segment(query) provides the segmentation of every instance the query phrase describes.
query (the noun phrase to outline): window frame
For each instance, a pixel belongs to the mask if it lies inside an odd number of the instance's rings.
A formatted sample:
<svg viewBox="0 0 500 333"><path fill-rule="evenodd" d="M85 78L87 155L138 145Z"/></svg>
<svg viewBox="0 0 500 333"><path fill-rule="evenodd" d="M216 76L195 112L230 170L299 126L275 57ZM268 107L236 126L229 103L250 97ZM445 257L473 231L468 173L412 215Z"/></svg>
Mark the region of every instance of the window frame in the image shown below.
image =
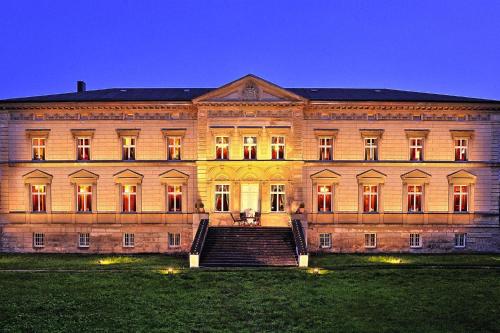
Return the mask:
<svg viewBox="0 0 500 333"><path fill-rule="evenodd" d="M368 214L379 213L380 207L379 197L380 187L379 185L369 184L362 184L362 211L364 214ZM376 197L375 204L376 206L374 210L369 210L371 208L372 202L371 198L374 196ZM365 195L368 195L368 210L366 210L365 207ZM371 191L372 187L376 189L375 193ZM368 188L371 189L367 192L364 188Z"/></svg>
<svg viewBox="0 0 500 333"><path fill-rule="evenodd" d="M330 161L334 160L333 156L334 150L334 138L329 136L320 136L319 138L318 136L319 144L319 160L322 161ZM329 154L330 158L326 159L327 158L323 158L323 151L329 151ZM330 144L325 143L321 142L324 140L330 140Z"/></svg>
<svg viewBox="0 0 500 333"><path fill-rule="evenodd" d="M46 184L30 184L30 197L31 213L46 213L47 211L47 200L48 196L47 193L48 185ZM34 202L34 196L37 196L37 203L38 209L36 210L35 211ZM34 192L33 189L36 188L43 188L43 192ZM44 210L40 209L41 203L43 201L43 209ZM40 199L43 197L43 200Z"/></svg>
<svg viewBox="0 0 500 333"><path fill-rule="evenodd" d="M231 189L230 184L215 184L214 197L214 212L230 212L231 210L231 198L230 191ZM221 210L217 210L217 197L218 193L221 197ZM227 196L227 206L229 207L224 207L224 201L225 203L224 197ZM218 190L218 186L221 186L220 190ZM223 209L226 208L226 210ZM227 186L227 191L226 189Z"/></svg>
<svg viewBox="0 0 500 333"><path fill-rule="evenodd" d="M138 184L122 184L121 187L121 213L137 213L138 211L138 206L137 208L138 200ZM131 211L131 199L133 195L135 199L135 210ZM128 210L125 210L125 197L128 197ZM135 186L135 190L131 192L126 192L125 190L127 187L134 188Z"/></svg>
<svg viewBox="0 0 500 333"><path fill-rule="evenodd" d="M425 138L423 137L411 137L407 140L409 140L409 161L415 162L424 161L424 153ZM420 151L420 153L419 158L415 159L412 158L412 150L415 150L415 156L418 151ZM411 142L416 139L416 143ZM420 144L418 144L418 140L420 140Z"/></svg>
<svg viewBox="0 0 500 333"><path fill-rule="evenodd" d="M167 235L168 245L169 248L180 248L181 246L181 233L170 233L170 231Z"/></svg>
<svg viewBox="0 0 500 333"><path fill-rule="evenodd" d="M44 248L45 246L45 235L44 233L40 233L34 232L33 235L33 247L36 248Z"/></svg>
<svg viewBox="0 0 500 333"><path fill-rule="evenodd" d="M79 136L77 137L76 138L76 160L79 161L87 161L91 160L91 142L92 138L88 136ZM83 158L80 158L80 149L82 149L82 154L85 155L85 150L88 149L88 154L87 159ZM82 144L80 144L80 140L84 140ZM88 140L88 144L85 144L85 140Z"/></svg>
<svg viewBox="0 0 500 333"><path fill-rule="evenodd" d="M326 214L330 214L334 212L334 202L333 204L334 196L334 185L328 184L316 184L316 202L317 212L319 213ZM323 209L326 205L326 198L329 194L330 198L330 206L329 210L321 210L320 204L320 196L324 196L323 203ZM329 191L323 192L321 192L320 188L324 188L326 187L330 187Z"/></svg>
<svg viewBox="0 0 500 333"><path fill-rule="evenodd" d="M467 233L455 233L454 236L454 248L465 248L467 243Z"/></svg>
<svg viewBox="0 0 500 333"><path fill-rule="evenodd" d="M31 153L33 162L34 161L44 161L46 160L47 148L46 150L47 144L47 138L45 137L32 137L31 140ZM41 154L40 153L42 150L43 154L42 158L36 158L36 156L40 156ZM40 140L43 140L43 144L40 143ZM35 140L39 141L37 142L39 143L35 144Z"/></svg>
<svg viewBox="0 0 500 333"><path fill-rule="evenodd" d="M377 233L364 233L364 247L367 248L376 248L377 246Z"/></svg>
<svg viewBox="0 0 500 333"><path fill-rule="evenodd" d="M470 210L470 194L471 190L470 185L458 184L453 184L452 187L452 197L453 213L468 213ZM460 210L455 210L455 196L458 195L459 199L459 204ZM461 210L463 198L465 195L465 202L466 208L465 210ZM460 188L459 192L455 192L455 191L457 187ZM461 192L464 187L466 190L465 192Z"/></svg>
<svg viewBox="0 0 500 333"><path fill-rule="evenodd" d="M137 160L137 137L135 136L123 136L120 138L121 140L122 156L122 160L127 161L133 161ZM131 143L129 144L126 143L127 139L131 139ZM132 152L133 150L133 158L131 158Z"/></svg>
<svg viewBox="0 0 500 333"><path fill-rule="evenodd" d="M407 213L416 214L425 212L424 211L424 185L422 184L405 184L406 188L406 192L407 196L406 200L407 204ZM410 197L413 196L413 205L416 206L417 200L417 196L420 196L420 209L418 210L410 210ZM412 191L410 191L410 187L412 187L415 189ZM416 191L419 186L421 189L420 191Z"/></svg>
<svg viewBox="0 0 500 333"><path fill-rule="evenodd" d="M91 184L76 184L76 212L79 213L91 213L93 210L93 185ZM82 202L84 203L84 209L87 204L87 196L90 196L90 210L80 209L79 205L80 201L79 198L80 196L84 197ZM90 192L80 192L80 187L86 187L90 188Z"/></svg>
<svg viewBox="0 0 500 333"><path fill-rule="evenodd" d="M281 213L286 212L286 186L285 184L281 184L277 183L279 184L270 184L270 212L273 213ZM283 209L279 211L279 200L282 195L283 197ZM272 204L273 196L276 196L276 210L273 210L273 206ZM276 190L273 191L273 187L276 187ZM282 190L280 190L280 185L282 188Z"/></svg>
<svg viewBox="0 0 500 333"><path fill-rule="evenodd" d="M123 237L122 238L123 242L122 243L123 247L128 248L134 248L135 246L135 233L123 233Z"/></svg>
<svg viewBox="0 0 500 333"><path fill-rule="evenodd" d="M78 247L81 248L89 248L90 246L90 233L79 233L78 236Z"/></svg>
<svg viewBox="0 0 500 333"><path fill-rule="evenodd" d="M180 136L171 135L166 137L167 147L167 160L172 161L178 161L182 160L182 142L183 138L184 137ZM171 151L170 152L171 147L173 150L174 155L177 150L178 152L178 158L172 158ZM169 139L173 139L173 143L171 144Z"/></svg>
<svg viewBox="0 0 500 333"><path fill-rule="evenodd" d="M215 159L218 160L229 160L230 156L230 140L229 136L225 135L218 135L214 137L215 147ZM219 158L218 156L218 149L220 148L221 154ZM221 142L217 142L219 138L222 138ZM223 139L227 139L227 142L223 142L226 141ZM226 151L226 154L223 152Z"/></svg>
<svg viewBox="0 0 500 333"><path fill-rule="evenodd" d="M422 237L420 233L410 233L409 236L409 247L414 249L417 248L422 248Z"/></svg>
<svg viewBox="0 0 500 333"><path fill-rule="evenodd" d="M470 142L469 138L455 137L454 139L453 137L454 145L454 161L459 162L465 162L469 161L469 150ZM462 159L457 159L457 149L459 149L459 155L465 154L464 155L466 156ZM464 141L466 145L462 145L462 141ZM462 149L466 152L461 152L463 151L460 149ZM459 141L458 145L457 141Z"/></svg>
<svg viewBox="0 0 500 333"><path fill-rule="evenodd" d="M284 135L272 135L270 139L271 156L271 160L286 160L286 136ZM279 152L279 148L283 146L283 155L280 159ZM273 144L273 138L278 138L277 142ZM273 151L276 151L276 158L273 157ZM284 142L279 142L280 140L279 141L280 138L284 139L282 141Z"/></svg>
<svg viewBox="0 0 500 333"><path fill-rule="evenodd" d="M243 137L243 160L257 160L258 150L258 145L257 147L258 141L258 140L257 136L250 135L246 135L244 136ZM247 143L246 140L248 138L253 138L254 142L252 143ZM250 158L246 158L245 155L245 148L248 148L248 154ZM255 149L255 151L254 155L256 155L252 157L252 147L256 148Z"/></svg>
<svg viewBox="0 0 500 333"><path fill-rule="evenodd" d="M367 161L378 161L379 159L379 154L378 150L379 146L379 137L365 137L363 138L364 146L364 160ZM368 155L373 155L372 158L368 158L371 157ZM372 144L370 140L374 140Z"/></svg>
<svg viewBox="0 0 500 333"><path fill-rule="evenodd" d="M166 208L167 213L180 213L182 212L183 204L182 205L183 197L183 186L180 184L166 184ZM173 203L174 207L170 207L170 195L173 195ZM180 207L177 207L177 197L180 196ZM170 191L170 188L172 188L172 191ZM178 188L178 191L176 191L176 188Z"/></svg>
<svg viewBox="0 0 500 333"><path fill-rule="evenodd" d="M322 249L331 249L333 245L332 238L332 233L319 233L319 248ZM327 243L329 244L326 244Z"/></svg>

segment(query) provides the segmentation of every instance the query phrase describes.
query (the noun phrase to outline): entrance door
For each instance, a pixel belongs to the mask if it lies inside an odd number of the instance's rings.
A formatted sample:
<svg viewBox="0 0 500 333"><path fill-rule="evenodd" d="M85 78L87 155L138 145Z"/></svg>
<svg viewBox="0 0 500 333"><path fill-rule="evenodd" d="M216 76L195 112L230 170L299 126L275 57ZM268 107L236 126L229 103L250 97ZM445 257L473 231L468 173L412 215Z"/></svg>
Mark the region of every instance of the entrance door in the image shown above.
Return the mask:
<svg viewBox="0 0 500 333"><path fill-rule="evenodd" d="M240 211L244 211L250 208L256 212L260 212L259 188L259 184L241 184L241 193L240 198L241 200Z"/></svg>

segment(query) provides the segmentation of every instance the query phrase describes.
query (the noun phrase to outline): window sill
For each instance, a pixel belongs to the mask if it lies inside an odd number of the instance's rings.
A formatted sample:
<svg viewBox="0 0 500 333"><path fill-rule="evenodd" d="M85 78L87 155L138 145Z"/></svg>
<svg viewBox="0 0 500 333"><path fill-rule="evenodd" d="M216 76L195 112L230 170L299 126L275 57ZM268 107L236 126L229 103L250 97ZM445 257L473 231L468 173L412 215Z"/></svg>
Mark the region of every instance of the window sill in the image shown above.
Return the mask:
<svg viewBox="0 0 500 333"><path fill-rule="evenodd" d="M47 214L47 212L45 211L41 212L43 211L32 211L29 213L34 214Z"/></svg>
<svg viewBox="0 0 500 333"><path fill-rule="evenodd" d="M362 212L362 214L371 215L376 215L381 213L379 212Z"/></svg>
<svg viewBox="0 0 500 333"><path fill-rule="evenodd" d="M91 211L76 211L75 213L79 215L81 214L82 215L92 214L95 212Z"/></svg>

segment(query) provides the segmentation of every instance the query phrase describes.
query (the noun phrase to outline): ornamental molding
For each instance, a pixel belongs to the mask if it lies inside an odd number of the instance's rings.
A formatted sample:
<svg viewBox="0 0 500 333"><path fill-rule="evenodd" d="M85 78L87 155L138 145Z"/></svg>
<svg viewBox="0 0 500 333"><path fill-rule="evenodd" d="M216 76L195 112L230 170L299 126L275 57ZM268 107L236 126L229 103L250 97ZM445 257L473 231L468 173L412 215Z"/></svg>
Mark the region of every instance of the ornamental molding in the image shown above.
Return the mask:
<svg viewBox="0 0 500 333"><path fill-rule="evenodd" d="M207 114L209 118L289 118L293 117L293 112L290 110L208 110Z"/></svg>
<svg viewBox="0 0 500 333"><path fill-rule="evenodd" d="M325 111L304 111L304 120L324 120L328 121L335 120L374 121L458 121L462 122L467 121L491 121L491 115L487 113L485 114L455 114L433 113L417 114L408 112L386 113L375 113L343 112L339 112L329 110Z"/></svg>
<svg viewBox="0 0 500 333"><path fill-rule="evenodd" d="M130 113L118 111L119 112L80 112L76 113L72 112L54 112L54 109L46 109L51 112L47 112L14 111L10 112L10 121L81 121L122 120L197 120L197 114L195 110L185 111L158 112L152 113L148 112L144 113Z"/></svg>

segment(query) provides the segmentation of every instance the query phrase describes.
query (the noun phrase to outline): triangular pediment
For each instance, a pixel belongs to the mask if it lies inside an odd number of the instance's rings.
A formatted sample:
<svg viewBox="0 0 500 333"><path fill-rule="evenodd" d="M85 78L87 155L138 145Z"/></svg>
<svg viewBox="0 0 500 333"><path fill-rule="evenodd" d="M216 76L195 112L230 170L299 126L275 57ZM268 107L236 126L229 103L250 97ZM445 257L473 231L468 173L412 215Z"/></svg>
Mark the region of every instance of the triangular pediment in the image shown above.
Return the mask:
<svg viewBox="0 0 500 333"><path fill-rule="evenodd" d="M50 184L52 180L53 176L49 174L38 169L35 170L30 172L22 176L25 184Z"/></svg>
<svg viewBox="0 0 500 333"><path fill-rule="evenodd" d="M462 169L447 176L448 180L450 184L464 184L464 185L468 184L472 184L476 182L477 177L473 174L467 171Z"/></svg>
<svg viewBox="0 0 500 333"><path fill-rule="evenodd" d="M175 169L171 169L159 175L160 179L161 182L166 184L173 183L187 183L188 179L189 179L189 175Z"/></svg>
<svg viewBox="0 0 500 333"><path fill-rule="evenodd" d="M358 182L362 184L380 184L385 182L386 175L380 172L373 169L371 169L358 175L357 176Z"/></svg>
<svg viewBox="0 0 500 333"><path fill-rule="evenodd" d="M306 100L303 97L254 75L250 74L211 91L193 100L194 103L207 102L298 102Z"/></svg>
<svg viewBox="0 0 500 333"><path fill-rule="evenodd" d="M118 173L113 176L115 183L128 184L139 184L141 183L144 176L140 174L129 169L126 169Z"/></svg>
<svg viewBox="0 0 500 333"><path fill-rule="evenodd" d="M401 178L404 182L408 183L415 182L421 183L419 182L429 182L431 175L418 169L416 169L409 172L402 175L401 174Z"/></svg>
<svg viewBox="0 0 500 333"><path fill-rule="evenodd" d="M323 170L313 174L310 176L312 180L317 182L320 181L329 181L334 182L334 181L338 182L341 176L339 174L327 169Z"/></svg>
<svg viewBox="0 0 500 333"><path fill-rule="evenodd" d="M96 183L99 177L98 175L87 170L83 169L80 170L75 172L69 175L70 181L72 183L79 183L77 184L89 183L91 184Z"/></svg>

